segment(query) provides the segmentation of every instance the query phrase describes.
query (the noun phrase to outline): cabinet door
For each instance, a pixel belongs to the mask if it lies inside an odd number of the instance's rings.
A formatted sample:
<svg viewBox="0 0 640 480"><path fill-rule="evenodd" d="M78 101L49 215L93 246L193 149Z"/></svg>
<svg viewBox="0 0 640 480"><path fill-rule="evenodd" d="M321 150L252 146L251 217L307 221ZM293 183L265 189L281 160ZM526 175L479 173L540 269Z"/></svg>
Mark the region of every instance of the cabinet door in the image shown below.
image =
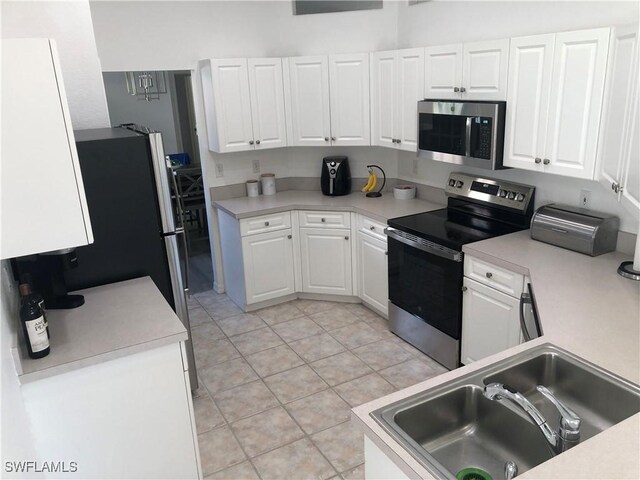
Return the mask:
<svg viewBox="0 0 640 480"><path fill-rule="evenodd" d="M604 87L610 28L594 29L556 34L551 97L549 112L544 163L546 172L593 180Z"/></svg>
<svg viewBox="0 0 640 480"><path fill-rule="evenodd" d="M329 56L329 64L331 119L331 141L333 146L370 145L370 105L369 54L345 54Z"/></svg>
<svg viewBox="0 0 640 480"><path fill-rule="evenodd" d="M256 150L283 147L287 145L286 134L284 96L282 68L282 62L280 58L248 59L249 86L251 105L252 124Z"/></svg>
<svg viewBox="0 0 640 480"><path fill-rule="evenodd" d="M397 98L396 131L395 136L397 146L402 150L417 152L417 102L424 99L424 49L418 48L398 51L397 60Z"/></svg>
<svg viewBox="0 0 640 480"><path fill-rule="evenodd" d="M362 232L358 232L358 289L360 298L364 301L386 314L388 311L388 284L387 243L384 241Z"/></svg>
<svg viewBox="0 0 640 480"><path fill-rule="evenodd" d="M622 205L635 215L636 218L640 217L640 125L638 99L638 86L636 81L635 95L632 98L633 110L630 125L630 137L627 141L628 145L623 166L623 176L621 200Z"/></svg>
<svg viewBox="0 0 640 480"><path fill-rule="evenodd" d="M317 293L341 295L352 295L351 248L350 229L344 229L300 228L302 291L308 293Z"/></svg>
<svg viewBox="0 0 640 480"><path fill-rule="evenodd" d="M289 95L289 99L292 137L290 144L296 146L323 146L330 145L331 130L330 125L330 110L328 60L326 56L315 56L313 57L297 57L288 59L289 81L289 89L285 91L285 95Z"/></svg>
<svg viewBox="0 0 640 480"><path fill-rule="evenodd" d="M468 43L464 44L462 79L462 85L465 89L462 97L474 100L506 100L509 45L509 39Z"/></svg>
<svg viewBox="0 0 640 480"><path fill-rule="evenodd" d="M459 90L462 85L462 64L463 44L454 44L434 47L427 47L425 50L425 98L438 99L459 99L460 95Z"/></svg>
<svg viewBox="0 0 640 480"><path fill-rule="evenodd" d="M253 150L254 139L253 135L249 89L247 62L245 58L238 59L210 60L210 79L212 91L212 102L205 102L206 109L207 127L209 133L209 143L210 150L220 153ZM203 68L203 86L209 79L207 70ZM205 100L208 95L205 91Z"/></svg>
<svg viewBox="0 0 640 480"><path fill-rule="evenodd" d="M542 158L544 154L547 120L553 63L555 34L546 34L526 37L512 38L510 44L508 85L504 156L504 166L530 170L543 171Z"/></svg>
<svg viewBox="0 0 640 480"><path fill-rule="evenodd" d="M93 239L80 168L60 70L54 45L46 39L2 39L2 88L1 205L2 236L0 240L2 259L90 244Z"/></svg>
<svg viewBox="0 0 640 480"><path fill-rule="evenodd" d="M247 299L247 305L295 293L294 282L292 229L278 231L242 237L242 249Z"/></svg>
<svg viewBox="0 0 640 480"><path fill-rule="evenodd" d="M599 167L598 180L609 190L621 181L624 151L624 147L628 140L630 132L631 111L633 107L633 93L636 68L629 68L635 64L637 45L638 25L614 28L611 33L606 85L598 148L598 157Z"/></svg>
<svg viewBox="0 0 640 480"><path fill-rule="evenodd" d="M397 51L371 53L371 126L372 136L371 143L375 145L395 148L396 130L397 99L396 95L397 89L397 76L396 72L397 56Z"/></svg>
<svg viewBox="0 0 640 480"><path fill-rule="evenodd" d="M519 344L520 338L519 307L519 299L506 295L465 277L463 283L466 288L463 296L462 335L461 358L463 364L468 364L483 358Z"/></svg>

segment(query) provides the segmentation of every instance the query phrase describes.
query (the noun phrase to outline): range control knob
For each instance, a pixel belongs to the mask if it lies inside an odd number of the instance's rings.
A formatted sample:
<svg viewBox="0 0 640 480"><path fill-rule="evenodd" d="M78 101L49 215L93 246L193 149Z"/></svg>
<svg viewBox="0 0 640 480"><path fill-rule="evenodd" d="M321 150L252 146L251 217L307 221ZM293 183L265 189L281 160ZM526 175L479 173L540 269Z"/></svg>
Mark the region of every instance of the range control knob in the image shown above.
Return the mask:
<svg viewBox="0 0 640 480"><path fill-rule="evenodd" d="M525 197L525 195L520 193L521 194L517 194L516 199L519 202L523 202Z"/></svg>
<svg viewBox="0 0 640 480"><path fill-rule="evenodd" d="M514 192L509 192L508 195L508 199L512 200L515 199L516 195L516 193Z"/></svg>
<svg viewBox="0 0 640 480"><path fill-rule="evenodd" d="M507 191L506 191L502 189L499 192L500 197L505 198L507 195Z"/></svg>
<svg viewBox="0 0 640 480"><path fill-rule="evenodd" d="M465 183L459 180L456 183L456 187L459 188L461 188L464 184Z"/></svg>
<svg viewBox="0 0 640 480"><path fill-rule="evenodd" d="M450 185L448 186L454 187L456 185L456 181L454 179L450 179L448 183Z"/></svg>

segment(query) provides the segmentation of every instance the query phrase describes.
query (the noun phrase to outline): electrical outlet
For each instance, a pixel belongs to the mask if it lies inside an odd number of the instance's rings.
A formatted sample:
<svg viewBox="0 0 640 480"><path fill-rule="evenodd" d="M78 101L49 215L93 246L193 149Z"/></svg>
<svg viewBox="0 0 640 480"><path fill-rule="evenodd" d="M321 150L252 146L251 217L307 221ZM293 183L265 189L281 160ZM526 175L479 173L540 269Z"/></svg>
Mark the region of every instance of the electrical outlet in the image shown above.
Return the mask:
<svg viewBox="0 0 640 480"><path fill-rule="evenodd" d="M584 189L583 188L580 192L579 206L582 208L589 208L591 203L591 191Z"/></svg>
<svg viewBox="0 0 640 480"><path fill-rule="evenodd" d="M216 177L219 178L223 177L224 175L224 168L222 163L216 163Z"/></svg>
<svg viewBox="0 0 640 480"><path fill-rule="evenodd" d="M416 157L414 160L413 158L413 166L412 170L414 175L417 175L418 173L418 161Z"/></svg>
<svg viewBox="0 0 640 480"><path fill-rule="evenodd" d="M260 162L257 158L252 161L252 165L253 173L260 173Z"/></svg>

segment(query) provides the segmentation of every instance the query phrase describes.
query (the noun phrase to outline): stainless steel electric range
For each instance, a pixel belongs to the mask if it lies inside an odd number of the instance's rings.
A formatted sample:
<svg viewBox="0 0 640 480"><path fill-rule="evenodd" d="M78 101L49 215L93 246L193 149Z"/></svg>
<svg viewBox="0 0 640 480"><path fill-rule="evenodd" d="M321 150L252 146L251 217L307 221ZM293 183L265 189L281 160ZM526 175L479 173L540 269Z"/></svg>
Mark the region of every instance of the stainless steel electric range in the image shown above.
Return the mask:
<svg viewBox="0 0 640 480"><path fill-rule="evenodd" d="M447 208L419 214L390 219L386 231L388 242L389 323L391 331L450 369L460 366L460 340L462 325L463 245L529 228L534 205L535 187L495 179L475 177L460 173L451 173L445 189L448 200Z"/></svg>

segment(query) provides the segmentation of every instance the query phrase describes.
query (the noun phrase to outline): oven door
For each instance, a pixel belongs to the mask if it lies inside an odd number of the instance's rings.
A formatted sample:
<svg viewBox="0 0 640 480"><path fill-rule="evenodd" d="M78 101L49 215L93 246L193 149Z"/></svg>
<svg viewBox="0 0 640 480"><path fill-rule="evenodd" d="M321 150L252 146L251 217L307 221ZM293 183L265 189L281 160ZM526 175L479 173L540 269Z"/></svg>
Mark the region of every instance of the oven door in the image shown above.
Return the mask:
<svg viewBox="0 0 640 480"><path fill-rule="evenodd" d="M418 103L418 153L421 158L488 169L501 168L503 147L505 102L487 103L478 103L435 101L423 101Z"/></svg>
<svg viewBox="0 0 640 480"><path fill-rule="evenodd" d="M411 239L403 236L404 232L388 227L388 281L390 302L456 340L460 340L462 311L462 290L463 272L462 253L415 238Z"/></svg>

